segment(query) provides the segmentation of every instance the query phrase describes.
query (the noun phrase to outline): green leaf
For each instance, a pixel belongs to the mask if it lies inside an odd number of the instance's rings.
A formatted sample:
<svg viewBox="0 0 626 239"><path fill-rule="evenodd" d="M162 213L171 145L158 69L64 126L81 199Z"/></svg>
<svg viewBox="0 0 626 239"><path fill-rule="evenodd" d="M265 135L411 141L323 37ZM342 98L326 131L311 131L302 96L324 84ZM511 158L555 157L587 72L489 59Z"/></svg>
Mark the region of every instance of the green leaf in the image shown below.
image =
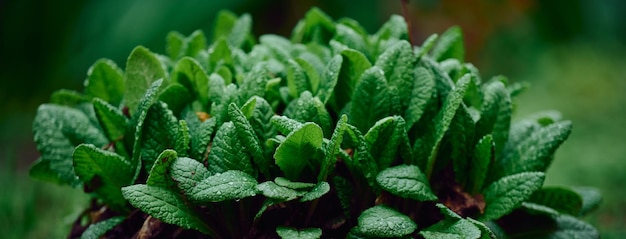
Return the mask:
<svg viewBox="0 0 626 239"><path fill-rule="evenodd" d="M256 64L247 74L239 88L239 92L237 96L238 101L238 105L242 105L246 103L251 97L256 96L263 97L265 93L265 88L268 82L271 78L270 74L267 68L266 64Z"/></svg>
<svg viewBox="0 0 626 239"><path fill-rule="evenodd" d="M174 188L174 181L172 181L168 172L170 171L170 165L178 158L177 151L167 149L162 152L158 157L149 173L146 183L146 185L170 189Z"/></svg>
<svg viewBox="0 0 626 239"><path fill-rule="evenodd" d="M369 130L364 137L368 145L370 153L375 160L379 168L387 168L392 165L399 150L400 145L404 142L408 144L408 139L406 135L405 122L401 117L395 116L391 116L378 120Z"/></svg>
<svg viewBox="0 0 626 239"><path fill-rule="evenodd" d="M432 201L437 199L437 197L433 192L430 187L428 180L418 167L413 165L400 165L382 170L377 176L376 180L378 183L384 190L401 197L422 201Z"/></svg>
<svg viewBox="0 0 626 239"><path fill-rule="evenodd" d="M178 83L172 83L164 88L163 90L159 95L158 100L163 102L167 104L169 109L172 110L175 115L178 115L186 106L194 101L194 97L192 93L184 86Z"/></svg>
<svg viewBox="0 0 626 239"><path fill-rule="evenodd" d="M313 228L297 229L288 227L284 227L280 226L276 228L276 231L279 236L284 239L317 239L321 238L322 234L322 230L318 228Z"/></svg>
<svg viewBox="0 0 626 239"><path fill-rule="evenodd" d="M578 216L580 214L583 204L583 199L577 192L565 187L545 187L535 192L534 192L528 200L530 202L535 203L549 207L558 211L559 212L567 214L574 216Z"/></svg>
<svg viewBox="0 0 626 239"><path fill-rule="evenodd" d="M532 203L524 203L525 207L520 210L515 211L515 217L508 216L500 220L501 224L506 226L507 235L511 238L523 238L557 239L574 238L595 239L600 238L598 231L592 226L570 215L560 214L552 209L538 205L531 206Z"/></svg>
<svg viewBox="0 0 626 239"><path fill-rule="evenodd" d="M77 187L80 182L74 172L72 158L74 147L82 143L89 143L101 147L108 144L108 140L97 126L93 125L87 115L79 110L67 107L48 104L42 104L38 109L33 124L34 140L37 146L37 150L41 153L41 164L55 173L55 178L62 183Z"/></svg>
<svg viewBox="0 0 626 239"><path fill-rule="evenodd" d="M188 44L186 41L185 36L178 32L174 31L170 31L166 37L166 51L169 57L173 60L177 60L181 58L187 50Z"/></svg>
<svg viewBox="0 0 626 239"><path fill-rule="evenodd" d="M469 174L469 182L468 187L470 190L470 192L477 193L482 190L489 171L489 167L491 163L494 159L494 148L493 139L491 135L486 135L478 141L475 147L473 156L472 156L470 165Z"/></svg>
<svg viewBox="0 0 626 239"><path fill-rule="evenodd" d="M300 94L306 91L311 91L310 83L303 68L294 60L289 59L287 62L287 84L289 91L290 97L296 98L300 96Z"/></svg>
<svg viewBox="0 0 626 239"><path fill-rule="evenodd" d="M580 213L581 217L585 215L589 212L597 208L602 200L602 196L598 190L594 188L584 187L576 187L572 189L577 192L581 197L583 201L583 204Z"/></svg>
<svg viewBox="0 0 626 239"><path fill-rule="evenodd" d="M388 96L392 99L393 114L400 114L404 112L412 96L413 83L415 78L414 69L415 57L413 53L411 45L406 41L399 41L383 52L378 58L375 65L384 71L384 75L391 92L396 92L398 93Z"/></svg>
<svg viewBox="0 0 626 239"><path fill-rule="evenodd" d="M215 22L213 34L213 38L212 42L217 42L220 38L224 37L228 37L228 36L232 30L234 25L237 20L237 16L233 13L231 11L225 10L220 10L217 14L215 20Z"/></svg>
<svg viewBox="0 0 626 239"><path fill-rule="evenodd" d="M427 228L420 231L419 234L426 239L477 239L481 238L481 231L478 227L468 220L463 219L459 219L453 220L448 219L439 222Z"/></svg>
<svg viewBox="0 0 626 239"><path fill-rule="evenodd" d="M366 39L356 31L350 27L340 23L341 24L336 24L336 32L333 39L345 45L350 48L358 51L363 53L367 53L368 49L369 48L367 44Z"/></svg>
<svg viewBox="0 0 626 239"><path fill-rule="evenodd" d="M163 188L138 184L122 188L122 192L125 198L135 207L157 219L169 224L173 224L186 229L194 229L206 234L210 234L210 229L197 214L195 210L186 205L183 199L175 193Z"/></svg>
<svg viewBox="0 0 626 239"><path fill-rule="evenodd" d="M334 93L335 87L337 85L343 61L343 59L340 55L336 55L327 64L321 77L321 83L316 95L322 103L326 104Z"/></svg>
<svg viewBox="0 0 626 239"><path fill-rule="evenodd" d="M314 55L309 53L310 54L304 54L299 57L294 59L294 60L302 69L306 76L308 83L307 85L311 88L307 89L312 92L317 93L321 81L321 77L318 71L314 65L313 66L314 62L319 62L320 66L322 64L318 57ZM301 57L311 56L306 59Z"/></svg>
<svg viewBox="0 0 626 239"><path fill-rule="evenodd" d="M193 98L199 100L201 104L205 107L209 105L209 100L208 96L209 90L209 77L207 73L198 61L192 58L188 57L183 57L175 66L172 75L172 81L180 84L186 87L188 91L192 94Z"/></svg>
<svg viewBox="0 0 626 239"><path fill-rule="evenodd" d="M59 184L63 184L66 182L63 182L61 178L57 175L57 172L53 170L50 166L50 161L44 161L40 158L39 158L32 164L29 170L29 176L35 179L47 182Z"/></svg>
<svg viewBox="0 0 626 239"><path fill-rule="evenodd" d="M440 110L431 124L427 127L427 132L424 137L416 141L416 146L414 150L416 156L418 156L418 162L425 166L426 170L426 176L429 178L432 173L437 157L437 152L444 136L448 130L456 113L458 108L462 105L463 98L468 87L470 79L470 76L467 74L460 79L453 90L448 95Z"/></svg>
<svg viewBox="0 0 626 239"><path fill-rule="evenodd" d="M124 73L112 60L106 59L99 59L90 67L87 74L87 78L85 82L85 92L88 96L100 98L116 106L120 105L124 92Z"/></svg>
<svg viewBox="0 0 626 239"><path fill-rule="evenodd" d="M223 65L228 66L233 66L233 59L232 52L226 40L222 38L214 43L214 45L210 48L209 53L209 69L212 71L216 71L218 67Z"/></svg>
<svg viewBox="0 0 626 239"><path fill-rule="evenodd" d="M482 217L483 220L490 220L497 219L511 212L516 208L520 206L522 202L526 200L536 191L541 187L545 178L545 174L542 172L523 172L502 178L494 182L485 189L483 193L486 205L484 214Z"/></svg>
<svg viewBox="0 0 626 239"><path fill-rule="evenodd" d="M374 36L380 40L397 39L408 39L408 28L404 17L397 15L392 15L387 22L384 23Z"/></svg>
<svg viewBox="0 0 626 239"><path fill-rule="evenodd" d="M258 138L260 143L266 142L270 138L277 134L276 129L271 122L272 118L275 114L271 106L264 98L254 96L241 108L243 109L249 102L254 101L255 103L250 117L246 116L255 133ZM262 172L265 169L261 169Z"/></svg>
<svg viewBox="0 0 626 239"><path fill-rule="evenodd" d="M433 34L424 40L424 41L416 54L418 58L421 58L429 52L434 46L439 36L438 34Z"/></svg>
<svg viewBox="0 0 626 239"><path fill-rule="evenodd" d="M129 111L131 115L135 114L142 98L154 82L160 79L167 79L167 74L161 63L155 54L151 52L146 48L142 46L137 46L131 53L127 61L126 67L125 78L126 86L125 84L124 104L129 107ZM167 85L166 82L163 86Z"/></svg>
<svg viewBox="0 0 626 239"><path fill-rule="evenodd" d="M362 175L370 186L376 190L378 190L378 185L376 182L376 177L379 172L379 169L375 160L369 151L369 147L365 139L358 129L354 126L347 124L346 132L350 140L355 144L357 144L353 146L356 148L353 158L348 157L344 158L347 166L353 175Z"/></svg>
<svg viewBox="0 0 626 239"><path fill-rule="evenodd" d="M201 30L197 30L193 32L186 39L188 46L186 49L186 55L189 56L194 57L199 53L206 50L207 48L207 41L204 32Z"/></svg>
<svg viewBox="0 0 626 239"><path fill-rule="evenodd" d="M323 139L322 129L316 123L305 123L299 128L287 135L285 141L278 146L274 155L277 164L289 180L297 180L306 166L313 167L311 159L321 148Z"/></svg>
<svg viewBox="0 0 626 239"><path fill-rule="evenodd" d="M249 34L251 33L252 24L252 20L250 14L242 14L233 24L230 32L228 35L228 41L230 45L236 48L241 48Z"/></svg>
<svg viewBox="0 0 626 239"><path fill-rule="evenodd" d="M332 18L331 18L325 13L317 7L312 7L305 15L304 20L306 24L304 31L305 34L302 41L304 43L313 41L321 44L329 41L332 35L335 31L335 25Z"/></svg>
<svg viewBox="0 0 626 239"><path fill-rule="evenodd" d="M483 89L484 95L483 103L481 109L481 116L476 126L477 130L477 136L481 137L487 134L492 134L496 150L494 155L500 155L508 139L512 110L512 106L511 99L503 83L499 81L494 81L485 85Z"/></svg>
<svg viewBox="0 0 626 239"><path fill-rule="evenodd" d="M128 120L119 109L111 105L105 101L98 98L94 98L93 102L93 106L96 117L105 134L109 140L115 147L115 151L119 154L126 157L129 155L122 141L123 138L126 133L127 127L129 121Z"/></svg>
<svg viewBox="0 0 626 239"><path fill-rule="evenodd" d="M274 180L275 183L280 186L285 187L296 190L303 189L310 189L316 186L316 184L311 183L297 182L293 182L285 178L281 177L276 177Z"/></svg>
<svg viewBox="0 0 626 239"><path fill-rule="evenodd" d="M379 205L370 208L362 212L358 219L358 227L362 233L370 237L382 237L386 238L393 237L400 237L408 235L412 233L417 229L417 225L407 216L389 207L383 205Z"/></svg>
<svg viewBox="0 0 626 239"><path fill-rule="evenodd" d="M271 118L271 120L272 124L276 127L278 131L282 132L283 134L287 135L296 130L302 127L303 123L301 123L285 116L280 116L276 115Z"/></svg>
<svg viewBox="0 0 626 239"><path fill-rule="evenodd" d="M251 125L246 118L241 110L239 110L235 104L231 103L229 106L229 115L234 125L236 130L236 134L243 144L243 148L252 156L256 167L260 169L262 174L267 178L271 177L270 176L269 171L269 167L267 166L270 162L263 154L263 150L260 142Z"/></svg>
<svg viewBox="0 0 626 239"><path fill-rule="evenodd" d="M201 181L210 176L210 174L206 167L201 163L196 160L189 158L183 157L179 157L172 162L170 166L170 175L177 184L178 188L186 195L190 195L195 186L201 182Z"/></svg>
<svg viewBox="0 0 626 239"><path fill-rule="evenodd" d="M330 191L330 185L326 182L321 182L314 186L315 187L305 194L304 194L300 200L301 202L312 201L321 197L326 194Z"/></svg>
<svg viewBox="0 0 626 239"><path fill-rule="evenodd" d="M141 157L144 167L148 171L151 169L154 162L161 153L166 149L173 149L180 153L182 157L187 153L183 148L177 148L178 145L183 145L178 141L182 141L185 139L179 136L179 126L178 121L171 111L167 107L166 103L160 102L153 105L148 112L143 130L141 149Z"/></svg>
<svg viewBox="0 0 626 239"><path fill-rule="evenodd" d="M80 239L97 239L102 237L109 231L121 223L125 220L125 217L121 216L117 216L90 225L86 229L81 235Z"/></svg>
<svg viewBox="0 0 626 239"><path fill-rule="evenodd" d="M451 148L450 158L451 156L456 181L461 183L462 187L467 187L468 175L468 169L471 163L469 155L473 154L475 139L475 123L464 104L461 104L456 113L450 125L449 131L447 134L447 140Z"/></svg>
<svg viewBox="0 0 626 239"><path fill-rule="evenodd" d="M548 126L538 129L513 148L504 152L497 168L500 176L510 175L521 172L538 171L545 171L550 164L554 153L559 146L565 141L571 132L572 126L571 121L563 121L548 125Z"/></svg>
<svg viewBox="0 0 626 239"><path fill-rule="evenodd" d="M143 143L142 138L145 118L148 116L148 112L152 105L154 105L158 92L163 80L156 80L148 89L145 94L142 98L137 109L137 113L132 116L129 126L130 130L125 131L127 132L125 138L127 141L127 145L132 145L132 155L131 162L135 167L135 179L140 171L141 167L142 147L141 147ZM146 169L150 169L149 167Z"/></svg>
<svg viewBox="0 0 626 239"><path fill-rule="evenodd" d="M305 90L300 96L300 97L290 102L282 114L286 116L302 123L309 122L313 122L320 126L323 131L325 136L330 137L331 131L332 120L329 113L326 109L324 103L321 102L319 98L313 97L311 93Z"/></svg>
<svg viewBox="0 0 626 239"><path fill-rule="evenodd" d="M360 79L362 74L368 69L371 68L371 63L363 53L350 49L341 51L342 61L338 79L332 95L331 100L334 99L335 109L337 111L341 110L346 104L351 101L354 90Z"/></svg>
<svg viewBox="0 0 626 239"><path fill-rule="evenodd" d="M222 173L231 170L238 170L251 175L254 175L254 170L248 154L244 150L240 150L244 148L243 142L237 137L237 130L232 122L226 122L218 130L212 144L208 159L208 168L213 173Z"/></svg>
<svg viewBox="0 0 626 239"><path fill-rule="evenodd" d="M185 120L179 120L178 123L178 130L176 136L175 135L176 141L175 139L176 144L174 148L179 154L181 156L189 156L188 152L190 148L190 135L188 126Z"/></svg>
<svg viewBox="0 0 626 239"><path fill-rule="evenodd" d="M408 130L416 123L420 120L426 109L434 97L436 93L435 86L435 81L431 72L423 67L419 67L415 69L415 82L413 83L412 90L408 104L403 117L406 121L406 126Z"/></svg>
<svg viewBox="0 0 626 239"><path fill-rule="evenodd" d="M464 62L464 55L465 55L463 43L463 35L461 29L457 26L453 26L448 29L439 37L439 41L437 43L434 47L431 54L433 59L439 62L444 60L453 58L459 60L460 62Z"/></svg>
<svg viewBox="0 0 626 239"><path fill-rule="evenodd" d="M465 219L467 220L473 224L474 224L474 226L478 227L481 233L481 235L480 239L495 239L500 238L496 236L496 235L487 225L482 222L476 220L469 217Z"/></svg>
<svg viewBox="0 0 626 239"><path fill-rule="evenodd" d="M134 175L133 166L124 158L114 153L100 149L93 145L89 144L81 144L74 149L73 158L73 166L77 176L84 182L85 187L96 192L98 196L107 202L107 204L117 210L125 210L126 202L122 196L120 189L130 184Z"/></svg>
<svg viewBox="0 0 626 239"><path fill-rule="evenodd" d="M385 79L384 72L378 66L373 66L362 74L359 82L356 86L354 93L352 96L352 101L349 118L351 124L357 127L360 131L365 132L379 119L389 115L391 113L391 109L387 82Z"/></svg>
<svg viewBox="0 0 626 239"><path fill-rule="evenodd" d="M302 195L299 192L287 187L277 185L276 183L269 181L258 184L256 187L256 190L268 198L279 201L289 201L295 199Z"/></svg>
<svg viewBox="0 0 626 239"><path fill-rule="evenodd" d="M337 124L328 144L326 144L325 153L324 159L320 168L320 172L318 176L318 182L325 181L330 173L331 174L335 166L337 159L337 155L341 150L341 146L343 139L344 132L347 127L347 115L342 115Z"/></svg>
<svg viewBox="0 0 626 239"><path fill-rule="evenodd" d="M62 89L54 92L53 93L50 98L50 103L63 106L67 106L74 107L83 103L86 103L90 101L90 97L87 96L72 90Z"/></svg>
<svg viewBox="0 0 626 239"><path fill-rule="evenodd" d="M255 186L257 186L257 181L251 176L241 171L234 170L230 170L225 172L216 174L204 179L195 186L190 193L187 194L191 200L198 202L219 202L229 200L237 200L256 195Z"/></svg>
<svg viewBox="0 0 626 239"><path fill-rule="evenodd" d="M190 156L193 158L203 162L208 158L208 147L211 140L211 136L216 128L216 122L214 118L200 122L196 114L194 112L190 112L188 117L185 118L188 123L190 119L194 120L198 120L195 124L189 124L190 139L191 143L190 148Z"/></svg>

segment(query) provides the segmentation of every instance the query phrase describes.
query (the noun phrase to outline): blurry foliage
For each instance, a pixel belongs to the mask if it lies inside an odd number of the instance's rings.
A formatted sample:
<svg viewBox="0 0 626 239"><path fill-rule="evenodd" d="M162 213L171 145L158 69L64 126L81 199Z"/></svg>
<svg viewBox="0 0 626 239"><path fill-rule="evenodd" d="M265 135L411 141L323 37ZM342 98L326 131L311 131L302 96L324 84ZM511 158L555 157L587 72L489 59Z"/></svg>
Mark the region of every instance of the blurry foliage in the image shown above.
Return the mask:
<svg viewBox="0 0 626 239"><path fill-rule="evenodd" d="M465 31L467 59L479 67L484 75L489 76L496 72L509 76L514 81L527 80L534 86L520 97L520 115L541 109L557 108L576 123L572 136L559 152L556 169L562 171L549 173L548 182L575 185L589 184L602 188L607 201L591 222L599 226L604 238L621 238L626 236L624 227L626 202L620 194L624 192L622 184L625 180L626 132L622 122L626 122L625 75L626 29L625 1L617 0L539 0L412 0L409 5L416 37L420 43L431 32L441 32L451 25L460 25ZM250 12L255 20L255 35L272 32L286 36L299 17L312 6L319 6L332 17L345 16L356 19L370 32L392 13L401 13L399 2L385 0L364 0L355 6L354 1L312 0L268 0L260 1L244 0L210 1L191 0L183 2L162 0L63 1L7 0L0 2L0 108L0 162L16 160L16 164L1 164L0 189L10 185L29 190L20 190L25 198L33 197L31 189L43 194L64 195L57 190L34 185L22 173L6 174L14 169L24 170L26 165L36 159L30 131L36 105L46 101L53 89L63 88L80 89L87 67L98 58L106 57L121 63L134 45L144 45L157 52L165 52L163 36L172 29L188 34L195 29L207 30L218 9L230 9L237 13ZM27 213L27 204L4 204L9 201L3 192L0 221Z"/></svg>

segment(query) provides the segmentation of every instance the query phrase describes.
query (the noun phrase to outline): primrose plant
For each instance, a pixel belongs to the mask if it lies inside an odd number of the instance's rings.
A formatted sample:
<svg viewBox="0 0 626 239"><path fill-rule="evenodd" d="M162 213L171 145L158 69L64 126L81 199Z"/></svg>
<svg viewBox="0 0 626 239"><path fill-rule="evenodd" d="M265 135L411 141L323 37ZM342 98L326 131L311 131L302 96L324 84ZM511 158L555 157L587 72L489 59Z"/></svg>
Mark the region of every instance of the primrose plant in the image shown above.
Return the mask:
<svg viewBox="0 0 626 239"><path fill-rule="evenodd" d="M595 208L601 199L596 189L544 186L545 173L557 149L569 136L572 125L554 112L539 113L511 123L512 98L523 90L523 84L511 84L501 75L484 81L476 67L464 61L463 36L458 26L428 37L420 47L409 44L406 20L394 15L374 34L369 34L357 21L346 18L335 21L314 7L297 23L290 38L274 35L252 36L251 16L220 12L210 44L200 30L186 37L175 31L167 35L166 55L154 53L140 45L131 52L123 70L110 60L99 60L88 70L84 93L60 89L52 95L51 102L40 106L33 124L34 138L42 157L30 168L32 177L84 189L94 200L73 226L70 237L93 238L376 238L599 238L597 230L577 218Z"/></svg>

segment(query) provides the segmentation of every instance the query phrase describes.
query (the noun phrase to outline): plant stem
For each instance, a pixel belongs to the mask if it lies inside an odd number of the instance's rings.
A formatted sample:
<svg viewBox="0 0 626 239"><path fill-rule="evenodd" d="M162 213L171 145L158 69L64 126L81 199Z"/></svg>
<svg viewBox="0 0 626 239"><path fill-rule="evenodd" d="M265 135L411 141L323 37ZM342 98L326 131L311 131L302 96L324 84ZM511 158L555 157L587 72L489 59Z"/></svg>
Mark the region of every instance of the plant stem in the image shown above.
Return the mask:
<svg viewBox="0 0 626 239"><path fill-rule="evenodd" d="M413 47L414 46L418 44L415 42L415 38L413 37L413 33L412 28L411 19L409 15L408 6L408 0L401 0L403 15L407 24L409 41Z"/></svg>

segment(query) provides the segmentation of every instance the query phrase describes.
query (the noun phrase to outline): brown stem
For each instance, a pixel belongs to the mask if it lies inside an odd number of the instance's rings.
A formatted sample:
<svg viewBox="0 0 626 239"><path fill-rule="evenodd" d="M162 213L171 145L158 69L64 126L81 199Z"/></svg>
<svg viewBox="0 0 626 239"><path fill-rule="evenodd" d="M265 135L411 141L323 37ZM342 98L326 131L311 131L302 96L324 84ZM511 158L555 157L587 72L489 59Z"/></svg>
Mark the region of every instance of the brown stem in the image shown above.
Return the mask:
<svg viewBox="0 0 626 239"><path fill-rule="evenodd" d="M407 24L409 41L413 46L417 45L416 41L415 43L415 38L413 37L413 33L412 28L411 19L409 15L408 6L408 0L401 0L402 6L403 15Z"/></svg>

